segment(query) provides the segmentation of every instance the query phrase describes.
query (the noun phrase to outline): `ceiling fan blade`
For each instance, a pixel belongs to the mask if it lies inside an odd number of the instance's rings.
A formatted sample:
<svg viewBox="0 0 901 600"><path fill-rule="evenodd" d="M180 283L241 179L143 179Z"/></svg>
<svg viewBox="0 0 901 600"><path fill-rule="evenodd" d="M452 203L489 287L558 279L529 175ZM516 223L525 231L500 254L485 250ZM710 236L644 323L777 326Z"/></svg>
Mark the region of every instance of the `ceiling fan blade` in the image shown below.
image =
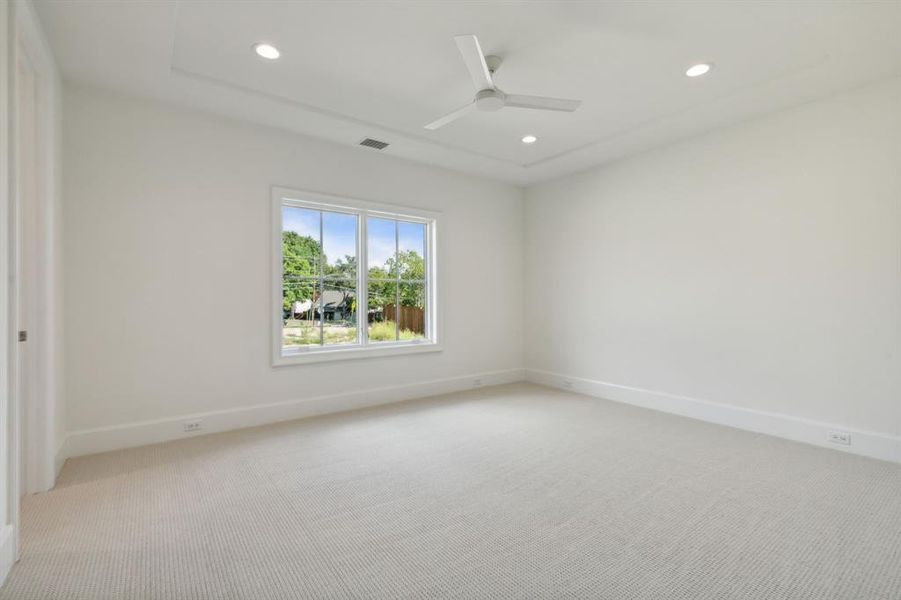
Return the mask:
<svg viewBox="0 0 901 600"><path fill-rule="evenodd" d="M563 99L535 96L507 94L505 97L505 107L513 107L534 109L560 111L571 112L575 111L581 104L580 100Z"/></svg>
<svg viewBox="0 0 901 600"><path fill-rule="evenodd" d="M461 35L454 38L466 66L470 73L477 91L485 89L492 89L495 87L490 74L483 52L475 35Z"/></svg>
<svg viewBox="0 0 901 600"><path fill-rule="evenodd" d="M424 126L425 129L434 130L439 128L461 117L470 111L475 107L475 103L470 103L432 122Z"/></svg>

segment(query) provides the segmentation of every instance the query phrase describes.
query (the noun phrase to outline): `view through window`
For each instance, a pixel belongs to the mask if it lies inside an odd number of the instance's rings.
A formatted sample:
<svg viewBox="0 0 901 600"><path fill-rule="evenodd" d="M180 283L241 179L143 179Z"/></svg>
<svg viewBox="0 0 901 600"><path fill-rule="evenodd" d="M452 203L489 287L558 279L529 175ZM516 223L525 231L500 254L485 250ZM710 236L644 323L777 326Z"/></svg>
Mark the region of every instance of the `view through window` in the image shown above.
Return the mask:
<svg viewBox="0 0 901 600"><path fill-rule="evenodd" d="M431 221L360 209L329 207L285 199L281 205L281 221L282 355L327 349L334 350L430 342L429 238Z"/></svg>

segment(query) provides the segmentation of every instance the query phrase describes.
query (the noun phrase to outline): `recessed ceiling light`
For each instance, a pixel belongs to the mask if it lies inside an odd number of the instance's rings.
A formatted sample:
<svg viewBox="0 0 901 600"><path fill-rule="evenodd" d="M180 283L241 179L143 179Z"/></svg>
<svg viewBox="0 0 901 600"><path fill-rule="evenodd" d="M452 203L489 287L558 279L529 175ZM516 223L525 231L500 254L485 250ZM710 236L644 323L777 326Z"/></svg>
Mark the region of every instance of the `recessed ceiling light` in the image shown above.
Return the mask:
<svg viewBox="0 0 901 600"><path fill-rule="evenodd" d="M530 144L535 143L538 139L536 136L532 135L527 135L521 138L522 143L526 144Z"/></svg>
<svg viewBox="0 0 901 600"><path fill-rule="evenodd" d="M701 63L692 66L686 70L685 74L689 77L698 77L703 75L709 72L712 68L712 64L706 63Z"/></svg>
<svg viewBox="0 0 901 600"><path fill-rule="evenodd" d="M265 43L258 43L253 46L253 48L256 54L265 59L272 60L279 58L280 54L279 50L271 44Z"/></svg>

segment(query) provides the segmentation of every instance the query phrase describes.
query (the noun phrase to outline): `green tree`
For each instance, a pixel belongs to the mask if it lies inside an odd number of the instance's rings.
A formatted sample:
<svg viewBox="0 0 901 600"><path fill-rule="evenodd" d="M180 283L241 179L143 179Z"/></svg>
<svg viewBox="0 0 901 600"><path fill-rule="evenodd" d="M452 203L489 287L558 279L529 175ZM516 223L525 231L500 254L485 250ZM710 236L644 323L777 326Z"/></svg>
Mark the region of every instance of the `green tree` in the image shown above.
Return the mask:
<svg viewBox="0 0 901 600"><path fill-rule="evenodd" d="M342 259L338 259L335 263L335 265L330 265L324 264L324 275L331 277L339 277L354 280L356 277L356 272L357 264L356 257L347 255ZM322 260L326 260L324 256Z"/></svg>
<svg viewBox="0 0 901 600"><path fill-rule="evenodd" d="M425 276L425 267L423 257L413 250L398 252L396 258L392 257L386 260L386 265L390 273L398 272L400 281L422 281ZM399 297L401 306L413 306L422 307L424 286L418 283L400 283L399 288Z"/></svg>
<svg viewBox="0 0 901 600"><path fill-rule="evenodd" d="M425 276L425 266L423 257L413 250L408 250L388 258L385 262L385 268L373 267L369 268L369 309L377 309L386 305L394 305L397 301L397 297L399 293L401 305L422 307L423 303L423 283L405 283L397 284L398 272L402 281L422 281Z"/></svg>
<svg viewBox="0 0 901 600"><path fill-rule="evenodd" d="M399 272L401 280L424 280L425 267L423 257L413 250L398 252L396 257L392 256L385 261L387 272L393 274Z"/></svg>
<svg viewBox="0 0 901 600"><path fill-rule="evenodd" d="M369 272L368 301L368 308L371 310L382 308L385 304L393 304L395 296L395 280L386 270L380 267L370 267Z"/></svg>
<svg viewBox="0 0 901 600"><path fill-rule="evenodd" d="M302 236L293 231L283 231L282 248L283 268L283 306L284 310L290 310L295 302L314 299L315 281L309 278L317 277L320 262L325 259L318 241L308 236Z"/></svg>

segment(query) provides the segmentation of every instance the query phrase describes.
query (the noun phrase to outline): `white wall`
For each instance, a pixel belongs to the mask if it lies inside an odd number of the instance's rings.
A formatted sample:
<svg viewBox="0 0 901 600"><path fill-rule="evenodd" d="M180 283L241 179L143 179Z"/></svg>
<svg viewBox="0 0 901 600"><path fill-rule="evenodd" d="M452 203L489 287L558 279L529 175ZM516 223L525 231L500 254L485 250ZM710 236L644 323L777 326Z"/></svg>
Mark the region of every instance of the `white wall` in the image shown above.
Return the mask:
<svg viewBox="0 0 901 600"><path fill-rule="evenodd" d="M766 411L897 436L901 431L901 79L894 80L749 122L527 190L526 217L526 363L531 369L584 378L580 384L604 383L616 385L596 388L615 394L618 386L662 393L669 401L698 399L758 411Z"/></svg>
<svg viewBox="0 0 901 600"><path fill-rule="evenodd" d="M513 369L522 368L522 193L519 188L403 161L370 150L341 147L271 129L83 88L67 87L64 102L65 276L66 388L69 440L92 437L78 431L208 412ZM443 352L421 355L272 368L270 364L270 189L273 184L440 211L439 259L443 277ZM153 437L180 435L181 423L166 423ZM89 442L77 443L72 452L103 448Z"/></svg>
<svg viewBox="0 0 901 600"><path fill-rule="evenodd" d="M438 389L427 383L494 371L513 377L523 363L551 384L570 379L583 391L819 443L824 441L822 428L798 434L799 424L826 424L884 436L855 437L855 451L886 457L883 441L897 454L901 422L901 141L901 80L894 80L722 130L527 190L524 225L518 188L220 118L79 87L66 88L64 141L66 386L70 451L78 453L180 436L180 416L236 410L231 420L213 421L216 429L298 414L272 404L358 392L352 405L405 396L376 390L405 385L409 396ZM440 354L273 368L268 356L268 194L273 184L443 211L441 224L445 351ZM349 404L317 400L315 412ZM750 424L771 414L783 421ZM698 411L679 408L697 400Z"/></svg>

